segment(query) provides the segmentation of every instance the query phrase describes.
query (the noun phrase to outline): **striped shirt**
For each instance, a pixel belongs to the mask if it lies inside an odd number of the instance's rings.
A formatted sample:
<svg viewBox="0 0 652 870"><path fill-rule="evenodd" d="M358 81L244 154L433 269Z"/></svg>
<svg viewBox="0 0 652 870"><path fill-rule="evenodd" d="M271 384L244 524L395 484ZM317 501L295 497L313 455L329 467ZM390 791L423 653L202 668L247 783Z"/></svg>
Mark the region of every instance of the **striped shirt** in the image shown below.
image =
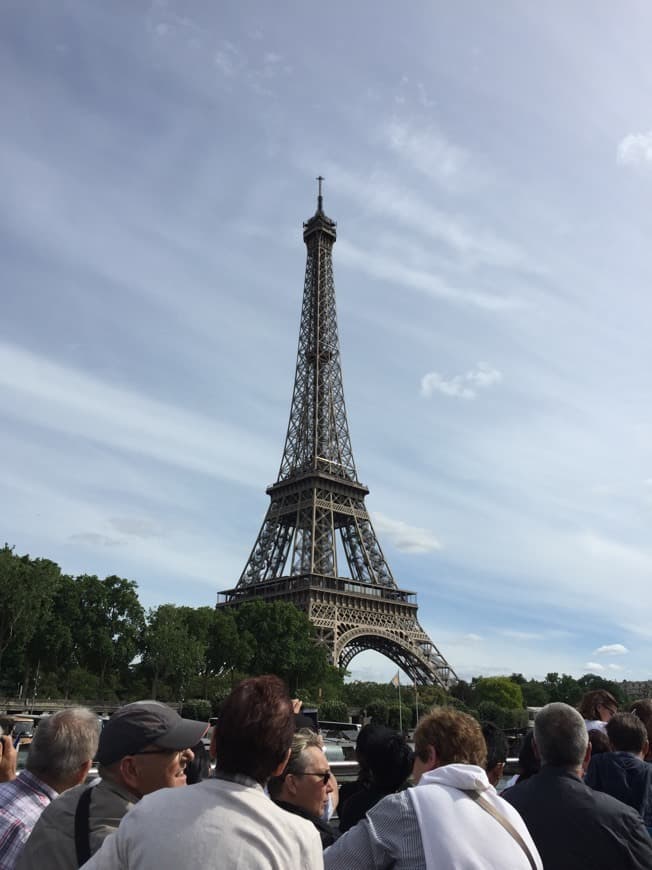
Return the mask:
<svg viewBox="0 0 652 870"><path fill-rule="evenodd" d="M326 870L360 870L364 868L399 868L407 870L426 870L426 860L416 812L407 790L383 798L369 811L366 817L340 837L338 841L324 851L324 863Z"/></svg>
<svg viewBox="0 0 652 870"><path fill-rule="evenodd" d="M57 796L57 792L29 771L24 770L13 780L0 784L0 870L13 870L22 849L44 808Z"/></svg>

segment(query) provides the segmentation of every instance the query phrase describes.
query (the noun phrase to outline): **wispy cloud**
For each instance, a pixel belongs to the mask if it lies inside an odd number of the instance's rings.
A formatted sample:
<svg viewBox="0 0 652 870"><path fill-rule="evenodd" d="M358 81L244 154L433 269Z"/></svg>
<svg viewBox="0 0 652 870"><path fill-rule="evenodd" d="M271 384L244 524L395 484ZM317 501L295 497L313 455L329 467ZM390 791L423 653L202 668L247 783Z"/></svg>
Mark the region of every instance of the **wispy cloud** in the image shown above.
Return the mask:
<svg viewBox="0 0 652 870"><path fill-rule="evenodd" d="M417 554L425 553L441 549L442 545L432 532L423 528L411 526L400 520L395 520L381 513L374 512L372 516L374 526L379 533L391 541L396 548L405 552Z"/></svg>
<svg viewBox="0 0 652 870"><path fill-rule="evenodd" d="M461 375L456 375L448 379L435 371L427 373L421 378L420 392L423 397L430 398L436 391L447 396L471 400L477 398L478 390L483 390L501 381L502 373L485 362L479 362L475 368Z"/></svg>
<svg viewBox="0 0 652 870"><path fill-rule="evenodd" d="M386 123L382 129L382 137L391 150L402 157L412 167L430 179L447 187L455 183L465 171L469 162L469 155L467 151L451 143L438 131L432 127L421 129L395 119Z"/></svg>
<svg viewBox="0 0 652 870"><path fill-rule="evenodd" d="M143 539L160 537L162 533L157 523L149 519L140 517L112 517L108 520L112 527L123 534Z"/></svg>
<svg viewBox="0 0 652 870"><path fill-rule="evenodd" d="M539 640L543 639L544 635L540 633L508 629L504 629L500 631L503 636L517 640L522 641Z"/></svg>
<svg viewBox="0 0 652 870"><path fill-rule="evenodd" d="M4 395L6 413L34 424L106 445L114 449L132 451L166 463L258 487L275 463L262 442L250 432L228 424L214 421L97 378L9 344L0 342L0 395Z"/></svg>
<svg viewBox="0 0 652 870"><path fill-rule="evenodd" d="M364 272L374 278L390 282L413 289L431 296L450 301L457 304L497 312L519 309L523 307L523 302L514 297L502 296L456 287L444 281L434 273L411 267L398 257L381 253L377 250L364 249L345 239L338 242L338 258L343 262Z"/></svg>
<svg viewBox="0 0 652 870"><path fill-rule="evenodd" d="M622 139L618 146L617 153L617 162L623 165L639 165L652 164L652 130L644 133L633 133L626 136Z"/></svg>
<svg viewBox="0 0 652 870"><path fill-rule="evenodd" d="M463 636L464 640L472 642L478 642L482 640L482 636L479 635L475 633L468 633Z"/></svg>
<svg viewBox="0 0 652 870"><path fill-rule="evenodd" d="M518 246L497 236L491 231L472 227L467 220L447 213L435 208L420 196L382 171L364 175L349 171L336 164L328 163L324 167L324 174L333 188L357 201L364 209L380 216L385 220L392 218L422 238L428 238L448 247L460 257L471 263L486 263L502 267L531 267L525 254Z"/></svg>
<svg viewBox="0 0 652 870"><path fill-rule="evenodd" d="M594 650L594 655L625 655L630 651L622 644L616 643L614 644L609 644L603 645Z"/></svg>
<svg viewBox="0 0 652 870"><path fill-rule="evenodd" d="M120 539L115 538L98 533L88 532L74 534L69 537L69 541L94 548L99 547L115 547L121 544Z"/></svg>

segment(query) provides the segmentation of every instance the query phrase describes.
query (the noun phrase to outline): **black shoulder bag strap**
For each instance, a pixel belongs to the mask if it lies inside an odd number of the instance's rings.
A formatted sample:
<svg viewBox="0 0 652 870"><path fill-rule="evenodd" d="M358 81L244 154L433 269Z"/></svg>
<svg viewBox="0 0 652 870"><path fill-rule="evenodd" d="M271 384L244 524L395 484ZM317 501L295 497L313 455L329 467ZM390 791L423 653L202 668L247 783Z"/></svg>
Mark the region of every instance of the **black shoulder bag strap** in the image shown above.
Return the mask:
<svg viewBox="0 0 652 870"><path fill-rule="evenodd" d="M90 844L90 804L93 787L89 786L82 793L78 802L75 814L74 827L75 844L77 863L79 869L83 864L90 859L91 855Z"/></svg>
<svg viewBox="0 0 652 870"><path fill-rule="evenodd" d="M537 865L533 856L527 845L520 834L507 818L502 815L497 809L476 790L461 790L500 823L503 828L511 835L525 853L531 866L532 870L537 870Z"/></svg>

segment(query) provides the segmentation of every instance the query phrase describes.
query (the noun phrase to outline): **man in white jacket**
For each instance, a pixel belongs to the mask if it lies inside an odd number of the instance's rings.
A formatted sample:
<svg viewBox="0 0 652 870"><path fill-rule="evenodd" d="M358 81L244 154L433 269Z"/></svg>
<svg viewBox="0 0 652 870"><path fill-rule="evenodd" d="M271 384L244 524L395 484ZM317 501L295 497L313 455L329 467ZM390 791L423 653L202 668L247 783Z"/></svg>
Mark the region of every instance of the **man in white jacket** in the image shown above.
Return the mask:
<svg viewBox="0 0 652 870"><path fill-rule="evenodd" d="M421 870L542 870L542 864L535 846L519 814L497 795L485 772L486 746L479 724L472 717L451 708L437 708L421 720L415 733L415 758L413 778L417 786L385 798L369 811L365 819L352 828L324 853L325 870L358 870L363 867Z"/></svg>
<svg viewBox="0 0 652 870"><path fill-rule="evenodd" d="M251 870L320 870L323 866L321 840L312 822L281 810L264 794L263 787L270 776L280 774L286 765L294 732L294 719L290 698L282 681L273 675L247 679L236 687L224 703L213 737L217 761L215 776L183 789L163 789L142 799L122 820L116 833L107 838L101 848L84 866L85 870L171 870L220 867Z"/></svg>

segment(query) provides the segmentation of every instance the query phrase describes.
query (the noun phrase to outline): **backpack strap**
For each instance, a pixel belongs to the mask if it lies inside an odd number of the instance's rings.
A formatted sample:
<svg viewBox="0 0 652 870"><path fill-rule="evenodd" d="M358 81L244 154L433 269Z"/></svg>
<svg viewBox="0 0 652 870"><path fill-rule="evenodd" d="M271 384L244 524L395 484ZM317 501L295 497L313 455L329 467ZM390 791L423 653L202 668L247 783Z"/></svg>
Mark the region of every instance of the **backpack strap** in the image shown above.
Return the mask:
<svg viewBox="0 0 652 870"><path fill-rule="evenodd" d="M526 855L530 864L531 870L538 870L536 861L526 843L520 834L507 818L500 813L488 800L482 796L480 792L473 790L460 789L472 799L483 809L498 821L498 822L513 838L518 844Z"/></svg>
<svg viewBox="0 0 652 870"><path fill-rule="evenodd" d="M91 858L90 841L90 805L93 786L89 786L82 792L76 808L74 822L74 834L77 863L78 869Z"/></svg>

